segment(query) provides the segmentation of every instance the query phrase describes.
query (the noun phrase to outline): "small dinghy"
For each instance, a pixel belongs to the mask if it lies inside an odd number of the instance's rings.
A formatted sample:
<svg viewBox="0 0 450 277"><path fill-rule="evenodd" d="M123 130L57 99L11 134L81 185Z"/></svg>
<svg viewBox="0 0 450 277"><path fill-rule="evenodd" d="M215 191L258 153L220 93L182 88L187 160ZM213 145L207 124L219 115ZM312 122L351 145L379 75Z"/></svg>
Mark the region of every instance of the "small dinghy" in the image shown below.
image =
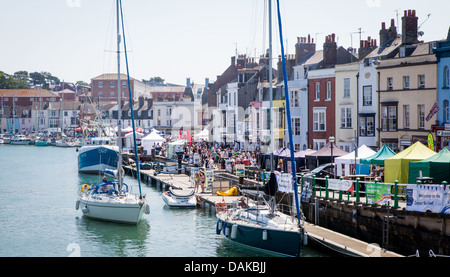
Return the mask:
<svg viewBox="0 0 450 277"><path fill-rule="evenodd" d="M162 197L166 204L170 207L195 207L196 205L196 199L194 194L194 190L188 192L180 193L179 192L175 193L171 188L169 190L164 192L162 196Z"/></svg>

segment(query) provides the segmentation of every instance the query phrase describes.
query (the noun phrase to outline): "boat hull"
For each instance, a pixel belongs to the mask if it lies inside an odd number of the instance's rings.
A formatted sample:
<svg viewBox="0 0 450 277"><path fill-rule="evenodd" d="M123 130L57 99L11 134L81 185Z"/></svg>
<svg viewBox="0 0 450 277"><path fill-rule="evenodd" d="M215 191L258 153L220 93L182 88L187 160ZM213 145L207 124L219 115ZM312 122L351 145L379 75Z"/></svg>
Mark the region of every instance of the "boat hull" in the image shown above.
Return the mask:
<svg viewBox="0 0 450 277"><path fill-rule="evenodd" d="M49 146L50 144L49 142L45 141L35 141L35 146Z"/></svg>
<svg viewBox="0 0 450 277"><path fill-rule="evenodd" d="M196 200L195 195L187 196L175 196L168 191L164 192L166 193L163 193L162 197L164 201L169 207L184 208L192 208L196 207Z"/></svg>
<svg viewBox="0 0 450 277"><path fill-rule="evenodd" d="M11 142L10 143L14 145L29 145L31 141L32 140L11 140Z"/></svg>
<svg viewBox="0 0 450 277"><path fill-rule="evenodd" d="M96 201L92 201L85 199L80 199L80 208L82 209L84 216L98 220L114 222L128 224L137 224L140 220L147 204L145 202L125 204L123 203L108 203Z"/></svg>
<svg viewBox="0 0 450 277"><path fill-rule="evenodd" d="M231 241L240 245L275 255L284 256L298 257L300 254L302 238L300 231L283 230L265 227L254 224L239 224L230 220L223 220L219 218L217 225L217 232L221 232L227 240ZM236 225L236 231L232 232L233 225ZM219 224L223 225L219 231Z"/></svg>
<svg viewBox="0 0 450 277"><path fill-rule="evenodd" d="M84 146L80 148L78 158L78 171L81 173L85 173L96 174L100 172L105 169L109 169L116 170L118 166L119 153L118 150L119 150L117 146Z"/></svg>

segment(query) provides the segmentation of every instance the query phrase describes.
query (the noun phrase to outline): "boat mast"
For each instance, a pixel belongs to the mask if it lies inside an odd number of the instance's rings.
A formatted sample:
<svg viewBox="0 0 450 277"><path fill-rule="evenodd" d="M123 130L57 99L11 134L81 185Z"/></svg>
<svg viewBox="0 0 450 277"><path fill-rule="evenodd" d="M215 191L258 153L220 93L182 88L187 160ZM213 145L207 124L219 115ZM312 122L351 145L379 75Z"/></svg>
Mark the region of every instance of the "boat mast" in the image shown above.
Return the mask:
<svg viewBox="0 0 450 277"><path fill-rule="evenodd" d="M273 116L272 117L273 107L273 80L272 63L273 65L272 56L272 11L271 4L272 0L268 0L268 5L269 27L269 64L268 62L269 68L269 96L270 108L269 113L270 121L269 119L270 127L270 171L273 172L273 150L274 152L273 143L273 128L274 122L272 122Z"/></svg>
<svg viewBox="0 0 450 277"><path fill-rule="evenodd" d="M118 145L119 149L118 168L119 189L123 188L122 187L123 182L122 177L122 152L121 154L122 146L122 141L121 134L122 136L121 125L121 100L120 77L120 46L121 38L120 33L119 10L119 0L116 0L116 5L117 27L117 57L118 77L117 75L118 81L117 87L118 89L118 119L117 123L118 129Z"/></svg>
<svg viewBox="0 0 450 277"><path fill-rule="evenodd" d="M283 67L284 87L285 91L286 113L288 126L288 130L291 162L291 168L293 184L294 195L296 207L297 216L298 220L298 224L301 224L300 205L298 197L298 189L296 177L296 166L294 158L294 148L292 130L292 125L290 109L290 101L287 76L286 61L284 53L284 49L282 29L282 24L281 17L279 0L277 0L277 9L279 30L281 53Z"/></svg>

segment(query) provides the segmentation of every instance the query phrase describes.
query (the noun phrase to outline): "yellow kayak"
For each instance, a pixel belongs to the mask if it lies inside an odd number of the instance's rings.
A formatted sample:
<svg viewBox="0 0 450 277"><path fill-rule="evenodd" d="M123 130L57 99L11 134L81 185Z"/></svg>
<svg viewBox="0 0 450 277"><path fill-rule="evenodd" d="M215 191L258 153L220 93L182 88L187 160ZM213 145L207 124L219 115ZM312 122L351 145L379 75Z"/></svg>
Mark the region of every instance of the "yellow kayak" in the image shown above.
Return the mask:
<svg viewBox="0 0 450 277"><path fill-rule="evenodd" d="M225 191L217 191L217 195L222 196L236 196L238 195L238 191L237 187L232 187L232 188L224 192Z"/></svg>

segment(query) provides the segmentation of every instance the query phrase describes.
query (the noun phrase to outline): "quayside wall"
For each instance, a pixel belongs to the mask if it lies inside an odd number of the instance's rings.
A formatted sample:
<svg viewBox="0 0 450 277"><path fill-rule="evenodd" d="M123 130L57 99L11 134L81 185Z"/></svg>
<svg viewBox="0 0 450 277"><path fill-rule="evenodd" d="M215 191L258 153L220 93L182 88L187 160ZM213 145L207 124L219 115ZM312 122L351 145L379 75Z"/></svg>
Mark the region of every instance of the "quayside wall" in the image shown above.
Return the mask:
<svg viewBox="0 0 450 277"><path fill-rule="evenodd" d="M427 256L430 250L437 255L450 255L450 214L408 211L401 208L394 208L385 206L357 203L353 202L319 197L311 197L310 202L302 202L302 209L307 221L331 230L338 232L369 243L375 243L385 249L393 251L406 256L413 255L418 251L420 256Z"/></svg>

